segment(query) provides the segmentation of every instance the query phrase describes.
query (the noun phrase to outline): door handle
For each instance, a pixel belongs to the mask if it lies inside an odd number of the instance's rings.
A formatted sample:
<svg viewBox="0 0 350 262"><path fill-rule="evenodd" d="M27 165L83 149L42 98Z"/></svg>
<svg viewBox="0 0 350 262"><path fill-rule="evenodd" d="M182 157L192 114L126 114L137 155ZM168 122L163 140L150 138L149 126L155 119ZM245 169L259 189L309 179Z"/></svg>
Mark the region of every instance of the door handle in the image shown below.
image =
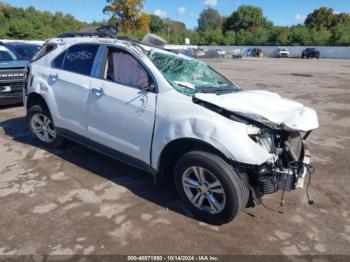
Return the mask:
<svg viewBox="0 0 350 262"><path fill-rule="evenodd" d="M101 96L104 95L104 92L102 88L93 88L92 87L91 92L97 96Z"/></svg>
<svg viewBox="0 0 350 262"><path fill-rule="evenodd" d="M51 83L55 83L58 79L58 74L52 74L50 75L49 76L49 80Z"/></svg>

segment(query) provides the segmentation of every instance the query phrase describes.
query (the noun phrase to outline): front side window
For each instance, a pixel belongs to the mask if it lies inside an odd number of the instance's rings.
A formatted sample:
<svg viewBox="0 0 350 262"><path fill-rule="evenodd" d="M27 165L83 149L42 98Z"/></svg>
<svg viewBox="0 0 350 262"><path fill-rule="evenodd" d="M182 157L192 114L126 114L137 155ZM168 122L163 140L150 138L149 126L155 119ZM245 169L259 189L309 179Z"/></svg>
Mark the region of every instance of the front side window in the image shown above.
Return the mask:
<svg viewBox="0 0 350 262"><path fill-rule="evenodd" d="M148 87L149 81L148 73L138 61L130 54L124 51L120 50L110 50L108 54L104 75L104 79L110 80L120 84L132 87L143 88Z"/></svg>
<svg viewBox="0 0 350 262"><path fill-rule="evenodd" d="M63 64L63 69L68 71L85 75L90 75L99 46L98 45L88 44L79 44L77 45L71 46L67 51Z"/></svg>

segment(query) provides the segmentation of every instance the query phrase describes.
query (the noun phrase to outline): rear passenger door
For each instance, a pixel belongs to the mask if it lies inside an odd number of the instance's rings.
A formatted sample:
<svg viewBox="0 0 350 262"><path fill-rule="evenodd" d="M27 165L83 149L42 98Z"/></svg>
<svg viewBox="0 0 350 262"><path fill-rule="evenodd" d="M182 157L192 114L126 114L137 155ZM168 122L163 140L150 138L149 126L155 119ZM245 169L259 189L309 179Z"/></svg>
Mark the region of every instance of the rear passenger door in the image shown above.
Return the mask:
<svg viewBox="0 0 350 262"><path fill-rule="evenodd" d="M55 103L56 109L55 122L56 126L69 130L82 135L86 135L87 125L87 104L90 85L92 80L91 75L96 55L100 45L83 43L84 44L77 44L70 47L54 59L52 66L51 71L48 75L48 84L50 85Z"/></svg>
<svg viewBox="0 0 350 262"><path fill-rule="evenodd" d="M115 48L107 48L99 77L93 80L91 84L91 91L89 99L88 118L88 130L90 138L98 143L116 150L113 154L121 160L144 168L144 166L139 166L150 162L150 154L155 115L156 102L155 83L150 73L140 60L126 50Z"/></svg>

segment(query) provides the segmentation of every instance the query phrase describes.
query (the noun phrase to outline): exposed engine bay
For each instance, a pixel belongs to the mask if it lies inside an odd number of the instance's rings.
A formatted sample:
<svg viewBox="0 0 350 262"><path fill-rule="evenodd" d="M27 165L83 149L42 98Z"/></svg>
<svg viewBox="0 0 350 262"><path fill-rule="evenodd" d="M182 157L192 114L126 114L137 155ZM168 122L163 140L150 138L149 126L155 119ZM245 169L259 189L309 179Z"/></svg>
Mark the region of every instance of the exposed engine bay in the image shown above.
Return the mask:
<svg viewBox="0 0 350 262"><path fill-rule="evenodd" d="M241 163L234 163L234 166L238 169L250 190L252 199L255 204L260 204L263 195L274 193L280 190L283 191L281 202L283 204L283 199L284 191L291 191L298 188L303 189L306 175L309 174L309 179L314 170L311 164L310 152L305 142L312 130L306 131L300 131L292 129L283 124L276 124L263 117L261 122L256 118L248 118L249 114L242 114L230 111L217 105L202 100L194 97L193 101L198 104L218 113L232 120L246 124L249 137L271 155L271 158L261 165L252 165ZM307 195L310 204L311 202L307 191Z"/></svg>
<svg viewBox="0 0 350 262"><path fill-rule="evenodd" d="M268 130L266 129L260 129L259 133L251 134L250 137L257 143L274 155L274 156L270 161L258 166L247 168L245 169L248 174L250 186L251 184L254 188L256 200L260 199L263 195L273 193L279 190L290 191L298 188L303 189L305 176L313 169L310 162L310 154L305 141L310 132L304 134L297 131L293 132Z"/></svg>

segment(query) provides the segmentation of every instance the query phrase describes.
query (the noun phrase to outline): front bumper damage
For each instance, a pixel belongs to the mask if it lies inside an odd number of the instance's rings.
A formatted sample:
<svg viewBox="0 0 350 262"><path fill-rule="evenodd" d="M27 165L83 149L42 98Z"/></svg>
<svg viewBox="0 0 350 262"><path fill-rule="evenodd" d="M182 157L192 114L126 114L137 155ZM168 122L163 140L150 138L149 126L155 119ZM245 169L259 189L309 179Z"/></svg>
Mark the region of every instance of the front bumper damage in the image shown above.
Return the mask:
<svg viewBox="0 0 350 262"><path fill-rule="evenodd" d="M281 97L277 94L265 91L241 91L234 93L218 95L214 94L196 94L192 101L208 109L216 112L227 118L237 122L245 124L247 134L253 142L255 142L256 149L252 150L251 155L257 158L254 153L264 152L264 160L252 162L238 161L232 163L233 167L240 173L247 186L250 190L252 198L255 203L261 203L261 200L264 195L273 193L279 190L287 191L291 191L297 188L303 188L305 176L312 173L313 169L309 150L305 141L313 130L319 127L318 119L316 111L297 102Z"/></svg>
<svg viewBox="0 0 350 262"><path fill-rule="evenodd" d="M261 204L263 195L274 193L278 191L283 191L281 202L282 205L283 199L284 191L291 191L304 188L304 182L308 173L310 177L314 170L310 152L305 140L310 133L309 131L303 138L296 132L283 137L276 134L274 134L275 140L271 141L270 148L272 143L276 143L271 149L276 153L276 157L260 165L240 165L238 169L240 173L245 173L247 184L251 192L251 199L254 204Z"/></svg>

